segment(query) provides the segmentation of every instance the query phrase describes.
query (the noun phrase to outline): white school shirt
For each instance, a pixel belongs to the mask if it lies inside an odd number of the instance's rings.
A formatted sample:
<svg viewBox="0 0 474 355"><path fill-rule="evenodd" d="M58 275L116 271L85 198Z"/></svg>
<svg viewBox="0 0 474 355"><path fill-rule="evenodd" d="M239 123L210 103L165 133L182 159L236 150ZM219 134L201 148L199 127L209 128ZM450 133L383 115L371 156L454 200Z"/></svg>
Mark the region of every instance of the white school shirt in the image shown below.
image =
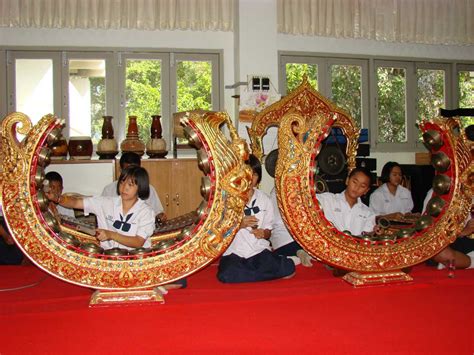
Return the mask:
<svg viewBox="0 0 474 355"><path fill-rule="evenodd" d="M428 191L423 203L423 209L422 211L423 213L426 212L426 208L429 201L432 197L433 193L433 188L432 188Z"/></svg>
<svg viewBox="0 0 474 355"><path fill-rule="evenodd" d="M150 236L153 234L155 226L155 218L154 211L142 200L138 199L132 208L128 212L124 217L122 210L122 201L120 196L114 197L92 197L84 198L84 215L91 213L96 214L97 220L98 228L110 230L128 236L139 236L146 240L143 246L146 248L151 246ZM101 241L101 247L107 250L117 247L131 250L135 248L125 246L113 240Z"/></svg>
<svg viewBox="0 0 474 355"><path fill-rule="evenodd" d="M395 195L390 192L388 188L387 183L385 183L375 190L370 196L370 207L376 215L383 215L400 212L401 213L410 213L414 206L410 190L398 184Z"/></svg>
<svg viewBox="0 0 474 355"><path fill-rule="evenodd" d="M272 231L270 239L271 244L273 249L277 249L294 241L294 240L287 228L281 216L278 206L277 198L275 189L272 189L270 196L274 212L274 217L272 227Z"/></svg>
<svg viewBox="0 0 474 355"><path fill-rule="evenodd" d="M261 252L266 249L271 250L269 241L265 239L257 239L251 232L252 228L249 227L240 229L236 234L233 241L223 255L224 256L235 254L243 258L249 258ZM273 218L274 214L272 203L268 195L262 191L255 189L250 203L247 203L246 207L253 207L253 212L250 214L259 220L257 228L262 229L272 229ZM258 207L259 211L260 212L254 213L256 207Z"/></svg>
<svg viewBox="0 0 474 355"><path fill-rule="evenodd" d="M150 187L150 193L149 197L145 200L144 201L152 208L155 213L155 216L163 212L164 210L160 200L155 189L151 184ZM117 185L118 181L117 180L113 182L104 187L101 196L105 196L114 197L118 196L117 191Z"/></svg>
<svg viewBox="0 0 474 355"><path fill-rule="evenodd" d="M326 218L328 220L341 232L348 231L354 235L360 235L364 232L372 232L375 225L375 215L369 207L367 206L358 198L356 204L351 208L346 199L343 190L343 192L336 194L328 192L316 194L318 200Z"/></svg>
<svg viewBox="0 0 474 355"><path fill-rule="evenodd" d="M75 218L75 214L73 209L62 207L64 206L56 205L56 208L59 214L62 215L71 217Z"/></svg>

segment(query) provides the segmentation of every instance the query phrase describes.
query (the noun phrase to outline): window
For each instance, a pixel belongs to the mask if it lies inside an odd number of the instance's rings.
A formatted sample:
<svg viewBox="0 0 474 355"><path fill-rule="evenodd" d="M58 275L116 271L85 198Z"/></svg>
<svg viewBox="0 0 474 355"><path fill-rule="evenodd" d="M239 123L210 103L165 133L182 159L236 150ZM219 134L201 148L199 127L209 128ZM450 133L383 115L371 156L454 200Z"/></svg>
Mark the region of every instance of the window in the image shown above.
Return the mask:
<svg viewBox="0 0 474 355"><path fill-rule="evenodd" d="M407 142L406 99L406 68L393 67L389 66L378 66L376 71L377 89L377 142L385 143L390 142Z"/></svg>
<svg viewBox="0 0 474 355"><path fill-rule="evenodd" d="M7 64L9 68L7 75L7 82L9 98L8 107L8 112L17 111L22 112L29 116L33 124L37 123L45 114L60 114L60 102L57 98L58 87L59 55L45 52L38 52L34 53L24 52L7 53Z"/></svg>
<svg viewBox="0 0 474 355"><path fill-rule="evenodd" d="M458 73L459 97L458 106L461 108L474 108L474 66L460 66ZM462 117L464 127L474 124L474 117Z"/></svg>
<svg viewBox="0 0 474 355"><path fill-rule="evenodd" d="M102 117L112 110L111 104L112 100L111 93L108 92L108 88L112 86L111 82L112 75L107 75L112 62L112 58L111 54L97 53L79 53L69 52L66 56L63 83L63 87L67 89L67 101L64 114L67 118L68 136L90 136L94 144L97 144L101 138L101 132L103 120Z"/></svg>
<svg viewBox="0 0 474 355"><path fill-rule="evenodd" d="M151 120L151 115L158 115L162 116L162 69L163 58L144 59L130 58L125 58L124 62L125 72L125 117L136 116L139 129L139 136L145 144L149 140Z"/></svg>
<svg viewBox="0 0 474 355"><path fill-rule="evenodd" d="M324 58L300 56L287 56L283 55L280 59L282 67L286 71L280 77L285 78L285 82L280 83L280 87L284 87L286 91L281 93L284 95L292 91L301 84L304 75L306 75L310 84L323 95L330 98L335 104L344 109L350 114L361 127L365 127L366 123L363 118L364 114L368 109L368 103L366 100L368 97L368 81L367 74L368 60L332 58Z"/></svg>
<svg viewBox="0 0 474 355"><path fill-rule="evenodd" d="M100 139L104 115L113 116L114 135L118 143L125 139L128 116L137 116L140 137L145 144L150 136L151 115L162 115L161 121L163 136L171 151L172 139L170 118L173 112L195 109L221 110L222 92L220 73L221 54L215 53L183 53L152 51L143 52L123 51L54 51L17 51L8 49L2 52L7 58L7 85L8 111L20 111L28 114L34 123L47 113L53 113L66 120L65 134L67 138L74 136L90 136L96 145Z"/></svg>
<svg viewBox="0 0 474 355"><path fill-rule="evenodd" d="M363 128L369 128L369 134L372 151L411 151L422 146L419 132L416 125L417 121L439 116L439 108L474 107L474 65L443 61L409 60L393 60L359 56L351 58L328 57L321 55L309 55L282 53L280 57L280 86L283 95L297 87L305 73L309 76L311 84L323 95L330 98L335 104L349 112L355 121ZM474 123L474 117L463 117L464 125ZM459 98L459 103L454 102Z"/></svg>

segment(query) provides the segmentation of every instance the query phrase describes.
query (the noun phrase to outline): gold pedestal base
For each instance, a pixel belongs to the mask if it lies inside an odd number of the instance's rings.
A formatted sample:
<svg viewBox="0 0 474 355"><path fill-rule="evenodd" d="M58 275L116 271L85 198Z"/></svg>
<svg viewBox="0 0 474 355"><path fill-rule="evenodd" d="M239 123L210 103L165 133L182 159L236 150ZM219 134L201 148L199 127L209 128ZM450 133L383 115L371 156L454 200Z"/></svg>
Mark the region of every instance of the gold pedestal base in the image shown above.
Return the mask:
<svg viewBox="0 0 474 355"><path fill-rule="evenodd" d="M147 303L158 303L165 304L163 293L157 288L153 289L145 290L115 291L110 291L96 290L92 295L90 300L89 307L105 306L124 305L137 305Z"/></svg>
<svg viewBox="0 0 474 355"><path fill-rule="evenodd" d="M411 282L413 279L411 276L399 270L394 271L390 271L377 273L367 273L351 272L347 274L342 279L351 284L355 287L376 286L395 283Z"/></svg>

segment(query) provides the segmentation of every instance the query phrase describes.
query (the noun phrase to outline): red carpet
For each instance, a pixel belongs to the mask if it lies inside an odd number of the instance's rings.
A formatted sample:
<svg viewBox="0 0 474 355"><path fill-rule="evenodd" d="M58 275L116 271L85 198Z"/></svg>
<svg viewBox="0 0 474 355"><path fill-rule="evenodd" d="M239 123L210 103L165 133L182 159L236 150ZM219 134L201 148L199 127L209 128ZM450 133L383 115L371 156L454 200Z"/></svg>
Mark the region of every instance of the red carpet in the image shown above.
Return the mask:
<svg viewBox="0 0 474 355"><path fill-rule="evenodd" d="M297 275L292 279L250 284L226 285L217 281L215 264L188 278L188 289L172 290L165 298L166 304L122 307L88 308L91 290L69 284L47 275L33 266L0 266L0 290L40 283L34 286L17 290L0 292L0 354L77 354L82 353L123 354L208 352L257 353L378 353L474 354L474 317L471 309L474 299L474 270L457 270L454 280L447 278L447 273L423 266L415 267L411 274L415 280L412 284L386 286L357 289L334 277L319 264L311 268L297 267Z"/></svg>

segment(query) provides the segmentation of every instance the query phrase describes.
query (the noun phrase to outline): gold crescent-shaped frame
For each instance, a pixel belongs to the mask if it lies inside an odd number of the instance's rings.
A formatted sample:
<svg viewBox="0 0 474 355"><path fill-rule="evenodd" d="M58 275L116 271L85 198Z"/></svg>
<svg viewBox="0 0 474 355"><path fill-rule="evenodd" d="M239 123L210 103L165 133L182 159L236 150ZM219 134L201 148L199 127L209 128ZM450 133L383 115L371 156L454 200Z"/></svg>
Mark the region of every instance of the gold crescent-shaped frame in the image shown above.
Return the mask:
<svg viewBox="0 0 474 355"><path fill-rule="evenodd" d="M268 108L256 117L249 132L255 154L263 157L262 138L268 127L278 125L278 141L279 155L276 168L275 181L279 208L286 225L294 238L312 256L336 267L354 271L344 276L345 280L357 286L391 282L409 281L412 277L399 270L419 263L433 256L455 240L457 235L462 229L471 208L473 166L469 144L456 119L437 118L420 123L422 132L435 131L439 133L441 145L430 147L434 157L440 154L442 163L432 161L440 180L448 180L449 189L433 195L443 200L443 207L440 213L423 215L417 222L419 228L410 232L408 236L394 240L374 243L348 235L336 229L325 217L317 201L313 177L321 143L328 135L332 127L341 128L348 142L346 151L349 171L354 167L358 136L358 129L349 115L316 92L305 80L302 85L289 95Z"/></svg>
<svg viewBox="0 0 474 355"><path fill-rule="evenodd" d="M18 245L34 264L55 277L74 284L101 290L136 290L147 289L185 277L203 268L219 256L230 244L240 224L246 195L251 186L251 170L243 163L248 157L248 150L245 142L239 138L227 113L192 114L182 120L196 147L200 148L201 157L206 157L203 167L204 175L201 190L204 200L201 206L198 220L179 238L180 242L164 251L151 249L144 254L121 256L93 255L61 238L61 232L68 229L61 227L59 232L52 228L46 216L42 191L45 165L49 163L49 146L54 142L63 126L63 121L52 115L46 115L34 127L26 114L12 113L2 120L2 140L3 172L1 178L1 201L6 222L13 237ZM231 138L226 137L221 130L222 125L226 124ZM15 131L26 136L20 144L16 139Z"/></svg>

